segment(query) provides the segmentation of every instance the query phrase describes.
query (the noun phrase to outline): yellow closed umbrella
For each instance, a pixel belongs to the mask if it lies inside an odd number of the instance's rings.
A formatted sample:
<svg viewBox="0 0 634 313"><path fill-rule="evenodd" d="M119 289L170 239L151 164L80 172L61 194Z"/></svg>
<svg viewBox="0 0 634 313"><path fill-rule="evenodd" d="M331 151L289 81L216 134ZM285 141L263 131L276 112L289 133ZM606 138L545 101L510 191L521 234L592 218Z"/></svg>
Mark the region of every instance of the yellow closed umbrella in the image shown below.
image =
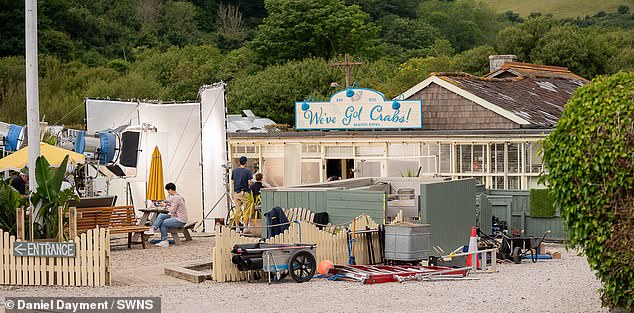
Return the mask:
<svg viewBox="0 0 634 313"><path fill-rule="evenodd" d="M152 155L150 167L149 177L147 183L147 188L146 199L154 201L165 200L164 183L162 161L161 153L156 145Z"/></svg>
<svg viewBox="0 0 634 313"><path fill-rule="evenodd" d="M85 158L83 154L76 153L72 151L61 148L44 143L40 143L40 155L44 156L51 166L59 166L67 154L69 157L69 163L74 164L83 163ZM28 165L28 147L25 147L10 155L0 159L0 171L12 169L13 170L19 170Z"/></svg>

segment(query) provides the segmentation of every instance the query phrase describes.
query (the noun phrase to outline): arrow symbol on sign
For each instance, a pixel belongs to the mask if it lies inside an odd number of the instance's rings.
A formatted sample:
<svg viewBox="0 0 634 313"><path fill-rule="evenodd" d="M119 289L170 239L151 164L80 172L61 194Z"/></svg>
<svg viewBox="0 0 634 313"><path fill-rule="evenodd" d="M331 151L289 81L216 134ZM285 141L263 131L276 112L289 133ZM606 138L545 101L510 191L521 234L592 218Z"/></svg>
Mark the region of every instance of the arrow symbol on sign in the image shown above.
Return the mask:
<svg viewBox="0 0 634 313"><path fill-rule="evenodd" d="M16 256L23 256L26 251L26 248L25 248L23 243L19 242L14 243L16 244L14 248L14 255L16 254L20 254Z"/></svg>

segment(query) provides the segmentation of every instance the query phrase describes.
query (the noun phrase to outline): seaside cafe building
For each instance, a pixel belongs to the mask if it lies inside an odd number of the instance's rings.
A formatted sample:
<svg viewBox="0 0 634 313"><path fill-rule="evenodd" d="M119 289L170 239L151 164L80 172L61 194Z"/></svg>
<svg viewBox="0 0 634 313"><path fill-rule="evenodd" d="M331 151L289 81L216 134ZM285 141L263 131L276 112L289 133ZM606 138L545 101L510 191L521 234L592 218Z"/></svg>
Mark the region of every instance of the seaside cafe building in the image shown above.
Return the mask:
<svg viewBox="0 0 634 313"><path fill-rule="evenodd" d="M490 56L491 72L483 78L463 73L434 73L428 78L407 90L394 99L387 99L378 91L360 88L350 88L337 92L327 101L299 101L295 103L295 131L258 133L244 132L229 133L229 153L233 165L242 154L249 158L248 166L254 172L261 172L268 186L289 186L322 182L333 176L343 179L365 177L437 176L455 178L473 178L491 189L527 190L538 186L538 177L544 168L540 154L540 143L553 129L567 102L578 87L588 83L585 79L572 73L565 68L513 62L514 55Z"/></svg>

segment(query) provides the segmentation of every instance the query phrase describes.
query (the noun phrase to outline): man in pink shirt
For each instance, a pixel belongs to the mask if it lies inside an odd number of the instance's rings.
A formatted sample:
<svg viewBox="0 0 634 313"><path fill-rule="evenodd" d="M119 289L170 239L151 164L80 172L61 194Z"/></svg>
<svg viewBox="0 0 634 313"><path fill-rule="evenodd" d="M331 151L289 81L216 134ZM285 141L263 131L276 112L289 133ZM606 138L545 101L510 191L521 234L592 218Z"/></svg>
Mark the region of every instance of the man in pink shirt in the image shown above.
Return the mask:
<svg viewBox="0 0 634 313"><path fill-rule="evenodd" d="M169 214L160 214L156 219L154 223L146 233L144 234L153 235L155 230L160 230L161 234L161 241L155 245L157 246L162 247L168 247L169 243L167 239L167 229L183 227L187 222L187 210L184 198L176 192L176 187L174 183L168 183L165 188L171 197L171 200L166 201Z"/></svg>

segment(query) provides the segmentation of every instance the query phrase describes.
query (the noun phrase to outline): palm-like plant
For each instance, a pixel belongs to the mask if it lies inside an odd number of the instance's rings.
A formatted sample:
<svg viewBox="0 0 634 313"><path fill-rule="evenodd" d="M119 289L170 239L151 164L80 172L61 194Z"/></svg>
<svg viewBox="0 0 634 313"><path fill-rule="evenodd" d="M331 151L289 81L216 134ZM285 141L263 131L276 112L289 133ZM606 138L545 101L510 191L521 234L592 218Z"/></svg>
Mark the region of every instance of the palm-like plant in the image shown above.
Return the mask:
<svg viewBox="0 0 634 313"><path fill-rule="evenodd" d="M4 182L5 181L0 180L0 227L3 231L8 232L12 235L16 235L17 223L17 208L21 207L26 203L25 199L20 196L19 192L9 185Z"/></svg>
<svg viewBox="0 0 634 313"><path fill-rule="evenodd" d="M45 157L41 156L36 159L36 179L38 186L37 190L31 194L31 201L36 209L35 220L39 222L39 228L41 232L39 236L45 238L50 238L57 237L58 240L63 240L64 233L58 233L59 221L58 208L62 206L62 214L65 214L68 209L68 201L72 198L79 200L77 196L73 193L72 189L61 190L61 186L63 181L69 156L66 156L60 166L56 168L50 166Z"/></svg>

